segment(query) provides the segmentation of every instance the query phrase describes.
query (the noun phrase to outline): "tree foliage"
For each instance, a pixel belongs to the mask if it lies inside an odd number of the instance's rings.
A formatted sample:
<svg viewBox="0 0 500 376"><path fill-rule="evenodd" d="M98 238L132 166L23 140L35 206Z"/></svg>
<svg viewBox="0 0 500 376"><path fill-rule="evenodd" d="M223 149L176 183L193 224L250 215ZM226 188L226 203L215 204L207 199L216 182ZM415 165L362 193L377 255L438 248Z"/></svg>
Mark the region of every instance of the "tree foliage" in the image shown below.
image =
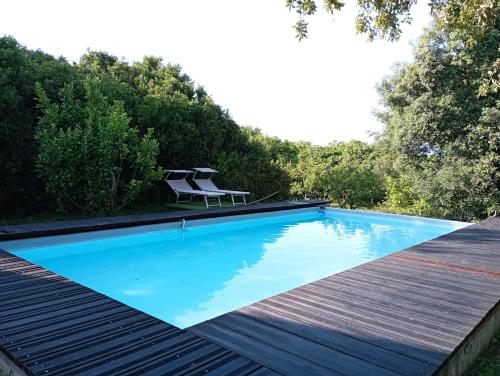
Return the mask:
<svg viewBox="0 0 500 376"><path fill-rule="evenodd" d="M426 212L433 207L431 215L466 220L483 218L499 209L500 173L499 153L500 137L499 99L494 90L482 96L477 94L491 66L497 59L500 40L500 31L495 27L485 32L481 40L474 44L468 44L468 34L456 32L451 34L436 28L427 31L420 40L415 53L415 62L398 68L395 74L382 82L379 89L386 110L378 115L385 124L385 129L378 142L383 154L390 155L381 165L383 170L397 180L389 180L389 202L398 207L395 191L398 181L408 183L408 178L414 183L411 192L413 203L406 206L412 211Z"/></svg>
<svg viewBox="0 0 500 376"><path fill-rule="evenodd" d="M453 36L460 35L461 43L470 46L482 41L486 34L497 27L500 16L500 3L496 0L430 0L428 3L433 20L435 30ZM368 40L381 39L386 39L390 41L398 40L402 34L401 25L412 23L411 10L418 0L357 0L357 13L355 23L355 28L358 33L367 35ZM287 7L298 14L299 18L294 26L297 38L301 40L308 37L308 24L305 20L317 12L317 0L286 0ZM481 96L485 96L489 93L498 93L500 85L500 57L498 57L500 46L497 46L496 57L490 64L487 77L485 77L478 91ZM323 7L328 13L333 14L345 6L344 2L337 0L323 0Z"/></svg>
<svg viewBox="0 0 500 376"><path fill-rule="evenodd" d="M466 36L469 42L474 42L480 40L486 30L494 25L499 14L498 2L494 0L428 0L431 13L436 15L437 25L440 30L457 31ZM357 14L355 22L356 32L368 35L369 40L380 38L391 40L398 40L401 34L401 25L411 23L411 7L416 4L418 0L357 0ZM319 0L286 0L286 6L298 14L299 18L294 27L297 35L300 40L307 37L308 27L306 19L317 12ZM324 10L331 14L341 10L345 5L344 1L334 0L322 0Z"/></svg>
<svg viewBox="0 0 500 376"><path fill-rule="evenodd" d="M373 207L383 201L385 197L385 188L382 178L372 170L367 168L351 165L342 164L333 168L321 179L327 193L327 197L331 200L335 202L341 207L346 207L353 209L360 207L369 208Z"/></svg>
<svg viewBox="0 0 500 376"><path fill-rule="evenodd" d="M34 136L38 121L42 113L35 100L35 86L38 82L52 106L59 106L57 126L65 129L74 125L83 126L85 115L78 106L87 102L84 82L91 82L96 92L105 98L109 106L120 103L120 109L112 107L114 111L122 111L132 129L141 136L148 134L150 128L154 129L154 138L158 143L157 164L164 168L188 168L198 166L211 166L221 170L225 186L251 191L255 198L261 198L275 192L274 198L288 198L289 184L288 173L274 161L270 151L259 142L264 138L238 126L226 111L216 104L201 86L196 85L179 65L162 63L161 58L146 56L142 61L130 64L104 52L98 51L88 51L75 66L62 59L56 59L39 51L31 51L18 44L13 38L5 37L0 40L2 47L0 54L1 63L0 122L0 160L3 164L0 192L0 208L3 215L20 215L53 210L57 201L68 211L81 211L64 199L57 199L56 184L46 191L47 175L41 180L35 170L35 161L41 152ZM169 200L169 190L164 183L158 182L137 196L138 201L146 203ZM72 129L65 134L65 143L71 138L77 139L76 130ZM64 104L58 93L64 86L65 101L79 104ZM79 205L95 213L96 207L87 203ZM103 212L111 208L106 203ZM53 153L55 165L58 156ZM66 93L71 86L71 95Z"/></svg>
<svg viewBox="0 0 500 376"><path fill-rule="evenodd" d="M6 215L51 211L56 206L66 211L84 211L100 214L128 204L165 202L169 190L159 179L162 168L214 167L222 172L219 183L229 188L251 191L256 199L273 194L274 199L324 198L344 207L373 207L394 212L474 221L500 210L500 104L497 85L500 32L497 24L491 27L488 15L480 28L473 29L459 23L444 22L450 15L438 15L456 2L435 1L435 23L419 40L412 63L399 66L378 87L384 109L377 115L385 126L373 145L358 141L332 143L322 146L265 136L259 129L242 127L177 65L162 62L161 58L146 56L142 61L130 64L104 52L88 51L76 65L37 51L28 50L9 37L0 39L0 158L3 165L0 192L0 210ZM358 1L366 12L383 15L382 8L393 2ZM459 17L471 17L472 8L488 2L472 1L457 10ZM288 1L291 7L307 7L307 15L316 12L315 3ZM388 33L401 18L386 20ZM413 1L397 2L402 11ZM337 2L329 2L331 11L342 5ZM35 99L35 85L38 89L39 107Z"/></svg>
<svg viewBox="0 0 500 376"><path fill-rule="evenodd" d="M117 210L129 204L142 192L146 190L155 182L161 179L164 171L156 166L156 158L159 152L158 144L153 137L153 130L149 129L142 137L137 129L129 125L129 120L121 102L114 101L110 104L92 81L84 81L84 99L79 101L71 84L65 86L60 92L60 103L50 102L45 92L39 84L37 92L42 114L35 136L40 146L37 161L37 169L45 184L46 190L55 197L60 210L67 212L77 207L91 214L97 215Z"/></svg>
<svg viewBox="0 0 500 376"><path fill-rule="evenodd" d="M35 95L35 83L39 82L50 98L54 98L65 83L74 80L77 74L74 68L63 59L56 59L38 50L34 52L23 47L12 37L0 38L0 167L0 213L16 212L21 215L48 205L43 189L36 179L35 168L34 164L37 151L34 135L34 130L40 113L36 106Z"/></svg>

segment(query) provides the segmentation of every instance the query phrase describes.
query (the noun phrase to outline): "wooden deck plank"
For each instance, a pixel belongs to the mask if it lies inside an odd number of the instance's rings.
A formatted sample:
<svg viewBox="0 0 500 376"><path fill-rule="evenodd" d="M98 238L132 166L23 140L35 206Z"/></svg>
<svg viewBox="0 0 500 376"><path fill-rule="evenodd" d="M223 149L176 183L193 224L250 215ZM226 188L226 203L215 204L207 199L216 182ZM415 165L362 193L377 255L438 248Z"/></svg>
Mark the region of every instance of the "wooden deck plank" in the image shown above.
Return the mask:
<svg viewBox="0 0 500 376"><path fill-rule="evenodd" d="M360 315L340 307L335 307L310 295L307 299L296 294L288 299L282 296L275 297L272 301L265 302L270 305L278 305L289 309L296 308L300 308L304 316L319 317L329 316L333 319L341 320L348 325L362 327L369 331L373 331L397 338L402 342L414 345L427 346L441 351L445 351L449 350L452 342L452 338L436 338L432 333L410 329L405 325L393 323L387 320L382 320L373 317Z"/></svg>
<svg viewBox="0 0 500 376"><path fill-rule="evenodd" d="M351 354L346 353L295 334L288 330L282 330L239 313L235 312L227 315L224 319L223 325L229 327L235 331L245 335L258 343L280 343L282 348L286 348L289 354L306 359L306 360L322 366L336 372L343 374L359 374L363 372L372 373L379 375L394 375L394 372L380 365L372 363L368 363Z"/></svg>
<svg viewBox="0 0 500 376"><path fill-rule="evenodd" d="M92 315L87 315L75 317L69 317L58 322L45 325L40 325L37 327L31 327L28 333L22 332L17 332L13 335L9 335L9 340L14 341L23 347L28 346L32 343L41 340L48 341L59 336L67 331L78 330L86 331L110 322L115 322L124 319L130 318L138 315L138 312L131 312L122 306L110 307L100 311L91 310Z"/></svg>
<svg viewBox="0 0 500 376"><path fill-rule="evenodd" d="M160 359L164 362L166 358L173 356L177 358L178 353L174 351L169 352L163 351L161 344L155 344L146 352L133 352L127 357L121 357L118 361L108 362L102 362L98 365L96 364L91 370L97 374L123 374L127 372L137 372L137 368L144 364L148 364L148 358L154 357ZM213 359L205 365L209 371L216 370L222 374L228 374L242 368L249 371L258 370L261 366L239 356L232 352L225 351L222 355ZM154 370L158 375L159 369L155 368Z"/></svg>
<svg viewBox="0 0 500 376"><path fill-rule="evenodd" d="M292 315L288 312L279 312L275 310L260 309L257 306L251 305L239 311L238 313L265 324L290 333L331 348L343 353L351 355L359 359L396 372L402 373L406 370L411 369L418 369L422 371L428 370L433 366L422 361L399 354L368 342L362 341L357 338L350 333L345 332L324 326L322 330L316 330L317 326L322 324L306 318L302 316L296 316Z"/></svg>
<svg viewBox="0 0 500 376"><path fill-rule="evenodd" d="M304 315L302 310L292 308L285 306L281 307L278 305L269 306L265 305L260 306L254 305L243 307L240 311L245 314L255 315L257 317L263 317L270 315L279 320L282 317L288 318L297 322L307 324L313 331L317 331L316 336L321 336L323 332L329 335L333 333L356 339L369 345L376 346L394 353L396 359L400 355L426 363L439 365L444 359L444 353L435 350L424 345L416 346L410 343L406 343L395 337L372 329L357 325L353 325L340 318L330 316L318 315L314 313ZM195 326L196 330L201 329Z"/></svg>
<svg viewBox="0 0 500 376"><path fill-rule="evenodd" d="M458 281L453 285L443 285L442 280L437 279L440 275L427 273L419 267L422 265L416 265L412 268L409 268L406 275L400 271L396 271L395 268L387 263L383 269L375 269L380 265L374 265L375 268L369 267L358 270L346 271L340 274L338 279L321 281L319 283L326 286L337 286L340 282L340 278L345 284L346 288L353 287L361 287L376 291L391 291L395 293L411 293L415 299L420 299L424 298L437 299L448 305L456 305L457 300L467 297L471 302L470 306L480 309L496 300L494 295L488 294L477 296L475 293L478 287L474 286L465 290L461 290L460 287L467 284ZM488 286L494 291L494 284ZM411 278L408 278L407 274L411 274Z"/></svg>
<svg viewBox="0 0 500 376"><path fill-rule="evenodd" d="M104 351L100 351L95 347L88 347L85 352L81 352L77 354L70 353L66 355L65 362L60 362L57 368L57 374L61 373L76 374L95 373L97 374L110 372L116 369L121 369L130 363L142 362L151 357L160 355L167 356L177 352L182 349L193 347L201 343L207 342L195 337L186 335L186 333L179 331L171 330L167 331L154 332L145 337L137 337L120 345L116 343L107 345Z"/></svg>
<svg viewBox="0 0 500 376"><path fill-rule="evenodd" d="M434 317L430 317L427 315L420 315L409 310L399 309L387 304L381 304L375 300L367 301L360 301L359 296L353 295L343 295L340 293L324 293L324 290L309 289L305 291L313 297L318 297L318 301L323 302L328 302L335 299L337 306L342 306L343 309L353 313L360 317L367 316L386 322L390 325L404 325L409 329L416 332L424 331L433 335L439 334L445 337L456 338L464 337L465 326L448 323L444 320L439 320ZM294 295L290 294L290 299L294 299Z"/></svg>
<svg viewBox="0 0 500 376"><path fill-rule="evenodd" d="M375 278L369 279L362 275L342 274L336 282L326 281L322 281L321 286L326 288L333 287L339 283L345 283L346 288L350 287L367 289L367 291L382 292L389 294L393 294L394 297L400 298L408 294L412 298L417 301L428 300L428 307L435 306L440 307L444 306L452 308L457 308L461 311L464 307L460 304L461 298L467 298L467 308L471 313L476 312L479 314L487 307L491 305L491 300L479 298L475 295L467 295L451 291L430 289L425 287L420 287L408 284L402 280L398 283L387 283L383 280L379 280Z"/></svg>
<svg viewBox="0 0 500 376"><path fill-rule="evenodd" d="M435 297L416 294L411 291L405 290L407 291L400 290L396 287L388 287L382 284L378 285L374 283L358 282L352 287L359 289L363 289L367 292L377 296L374 294L380 294L387 299L400 300L406 301L418 305L422 305L425 303L426 308L440 312L451 312L460 317L470 317L473 319L478 319L482 317L480 313L484 312L480 309L463 305L457 302L447 301L442 301ZM337 279L338 284L344 282L349 283L349 280L348 280L342 276Z"/></svg>
<svg viewBox="0 0 500 376"><path fill-rule="evenodd" d="M4 318L0 323L0 328L2 336L6 336L10 333L17 333L20 329L27 330L55 322L63 322L67 318L91 315L94 311L98 312L102 309L105 309L115 307L120 304L119 302L103 301L95 298L93 301L82 304L81 303L58 309L53 311L36 313L25 317L14 317Z"/></svg>
<svg viewBox="0 0 500 376"><path fill-rule="evenodd" d="M56 353L51 357L45 358L41 358L37 361L43 365L38 365L33 362L28 362L28 366L40 371L49 364L52 370L57 374L65 372L71 373L80 369L93 370L96 364L108 363L115 358L121 359L124 354L127 361L132 354L131 351L136 351L138 355L142 355L140 361L148 362L153 360L156 353L162 354L187 348L194 351L202 348L199 344L207 344L208 342L182 332L170 333L169 332L161 333L156 330L152 330L148 333L145 331L131 334L123 337L119 337L121 344L116 341L99 342L98 346L89 346L85 348L80 348L75 352L65 352L61 354ZM138 348L138 342L143 344L151 341L155 341L155 345L151 346L142 346ZM220 347L214 345L214 349ZM186 354L191 355L191 351ZM144 338L141 334L145 334ZM198 354L202 356L205 354Z"/></svg>
<svg viewBox="0 0 500 376"><path fill-rule="evenodd" d="M251 353L253 357L259 359L259 363L279 373L286 375L341 375L341 374L315 364L310 362L306 359L292 355L287 351L278 347L275 347L265 342L256 341L246 335L233 330L224 325L218 325L217 320L210 320L202 326L196 325L188 330L206 338L216 339L217 343L221 344L223 347L230 348L239 353Z"/></svg>
<svg viewBox="0 0 500 376"><path fill-rule="evenodd" d="M97 341L105 342L110 336L123 338L121 339L132 338L139 334L145 336L158 331L159 324L149 318L128 317L128 318L117 319L96 328L92 328L88 331L79 329L63 332L58 332L59 336L53 336L49 338L42 336L34 341L29 341L26 343L22 341L16 341L14 344L6 346L6 350L16 350L17 356L22 356L29 355L30 359L49 356L57 351L60 355L63 351L71 351L73 354L77 348L86 348L87 344ZM64 343L64 349L61 349L61 343ZM58 358L63 358L58 354Z"/></svg>
<svg viewBox="0 0 500 376"><path fill-rule="evenodd" d="M452 245L460 247L469 248L483 249L487 251L494 251L498 252L499 249L498 244L500 241L500 225L498 220L494 221L493 220L489 226L487 221L472 225L462 229L442 236L433 241L440 244L440 246L447 247Z"/></svg>
<svg viewBox="0 0 500 376"><path fill-rule="evenodd" d="M394 283L401 280L404 275L404 282L417 284L421 286L427 286L442 289L449 289L473 294L479 288L484 289L484 294L480 295L490 298L496 298L494 291L488 291L488 288L495 288L495 283L468 279L464 281L462 272L455 275L448 273L444 274L440 271L435 271L434 269L424 270L420 269L417 274L414 268L409 265L392 265L373 263L355 273L368 273L379 278L383 278L389 282ZM346 272L344 275L350 274Z"/></svg>
<svg viewBox="0 0 500 376"><path fill-rule="evenodd" d="M226 356L229 352L219 346L206 342L208 343L198 344L197 346L182 353L173 355L166 359L162 357L159 357L155 359L150 357L143 362L143 364L134 364L133 368L125 370L131 374L135 374L147 376L181 373L183 372L187 374L194 372L201 366L211 362L213 360ZM192 350L197 350L194 352L190 351ZM178 357L177 355L183 355Z"/></svg>
<svg viewBox="0 0 500 376"><path fill-rule="evenodd" d="M467 326L463 325L464 317L462 314L458 314L450 310L447 310L447 315L443 317L442 311L421 305L419 300L398 299L378 292L368 291L361 287L355 287L351 286L348 288L339 287L333 294L334 297L344 300L347 299L353 300L362 304L371 305L396 312L400 313L411 319L415 317L438 323L445 326L452 326L455 328L467 328ZM467 316L464 320L473 322L475 318L470 318ZM308 288L314 288L314 286L308 286Z"/></svg>
<svg viewBox="0 0 500 376"><path fill-rule="evenodd" d="M454 263L463 263L467 265L475 265L482 266L487 268L492 267L496 269L500 266L500 261L497 254L491 249L487 251L473 246L469 247L462 245L452 245L448 244L444 246L442 241L433 243L428 246L422 247L416 246L401 253L401 255L407 254L408 255L423 256L426 258L453 262Z"/></svg>
<svg viewBox="0 0 500 376"><path fill-rule="evenodd" d="M462 291L447 290L441 289L428 288L428 286L421 285L409 282L404 275L400 276L398 283L386 283L383 279L378 277L374 278L369 278L372 274L363 272L364 270L357 270L353 273L339 274L342 278L356 280L356 283L378 291L392 291L402 293L409 293L420 298L427 298L444 302L451 305L461 305L461 298L466 297L469 307L480 311L490 305L492 299L484 296L480 296L476 294L468 294ZM414 274L419 275L421 264L412 265ZM386 258L383 262L387 265L395 262ZM328 279L323 283L328 284ZM443 270L438 271L442 273Z"/></svg>

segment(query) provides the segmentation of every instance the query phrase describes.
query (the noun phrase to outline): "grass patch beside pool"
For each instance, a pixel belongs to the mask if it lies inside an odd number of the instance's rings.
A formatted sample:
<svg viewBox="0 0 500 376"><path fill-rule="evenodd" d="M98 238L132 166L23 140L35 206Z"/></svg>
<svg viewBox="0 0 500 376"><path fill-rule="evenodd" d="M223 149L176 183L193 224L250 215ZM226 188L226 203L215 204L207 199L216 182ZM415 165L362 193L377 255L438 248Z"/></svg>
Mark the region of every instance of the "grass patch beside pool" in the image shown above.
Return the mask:
<svg viewBox="0 0 500 376"><path fill-rule="evenodd" d="M469 369L466 374L466 376L496 376L500 375L500 330L496 335L491 341L490 345L476 360Z"/></svg>
<svg viewBox="0 0 500 376"><path fill-rule="evenodd" d="M11 370L7 370L4 368L0 367L0 376L13 376L13 371Z"/></svg>

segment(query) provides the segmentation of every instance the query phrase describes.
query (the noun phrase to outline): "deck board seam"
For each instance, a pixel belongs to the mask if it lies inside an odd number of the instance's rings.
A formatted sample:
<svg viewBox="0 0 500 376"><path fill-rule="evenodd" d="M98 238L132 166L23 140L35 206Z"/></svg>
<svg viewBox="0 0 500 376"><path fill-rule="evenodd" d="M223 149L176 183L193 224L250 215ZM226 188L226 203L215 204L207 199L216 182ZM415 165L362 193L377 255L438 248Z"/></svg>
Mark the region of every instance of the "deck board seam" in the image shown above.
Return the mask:
<svg viewBox="0 0 500 376"><path fill-rule="evenodd" d="M398 258L415 262L423 263L432 265L436 267L444 267L467 272L489 275L500 278L500 272L488 269L476 267L469 267L454 263L442 261L427 259L410 256L404 255L392 255L393 258Z"/></svg>

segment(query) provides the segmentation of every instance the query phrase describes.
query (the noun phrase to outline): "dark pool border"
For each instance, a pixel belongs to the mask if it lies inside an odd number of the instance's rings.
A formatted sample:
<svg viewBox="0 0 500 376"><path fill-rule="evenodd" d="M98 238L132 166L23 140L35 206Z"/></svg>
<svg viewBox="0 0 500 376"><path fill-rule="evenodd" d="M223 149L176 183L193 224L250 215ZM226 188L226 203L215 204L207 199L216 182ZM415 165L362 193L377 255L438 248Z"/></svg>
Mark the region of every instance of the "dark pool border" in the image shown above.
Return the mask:
<svg viewBox="0 0 500 376"><path fill-rule="evenodd" d="M328 205L328 202L323 200L304 200L302 201L284 201L241 206L208 209L192 210L183 210L157 213L83 219L30 224L0 226L0 241L14 240L37 237L67 234L103 230L140 226L173 222L185 220L203 219L248 214L271 212Z"/></svg>

